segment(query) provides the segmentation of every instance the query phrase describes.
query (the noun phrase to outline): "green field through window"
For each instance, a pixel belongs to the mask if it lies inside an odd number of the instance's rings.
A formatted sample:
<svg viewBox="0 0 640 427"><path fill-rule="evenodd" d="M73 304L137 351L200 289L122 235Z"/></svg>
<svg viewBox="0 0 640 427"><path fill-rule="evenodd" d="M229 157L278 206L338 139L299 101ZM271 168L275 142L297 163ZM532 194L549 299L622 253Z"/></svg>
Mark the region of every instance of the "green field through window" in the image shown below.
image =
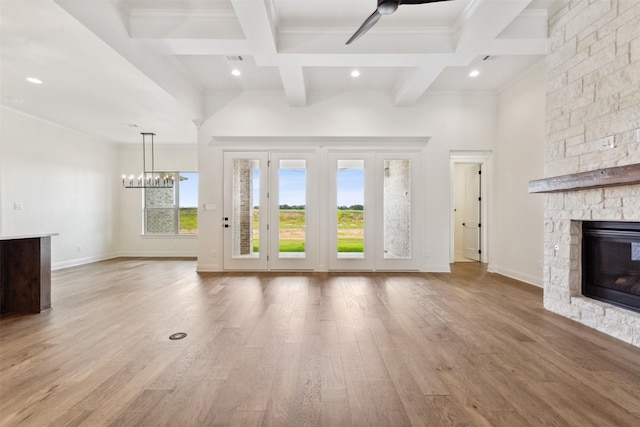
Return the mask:
<svg viewBox="0 0 640 427"><path fill-rule="evenodd" d="M355 210L341 209L337 211L338 219L338 252L363 252L364 248L364 239L363 235L364 225L364 210ZM286 210L282 209L280 215L280 230L286 230L291 232L291 234L301 231L305 224L304 218L305 210ZM293 238L291 239L280 239L280 252L305 252L305 240ZM258 220L258 210L254 209L254 230L258 230L259 225ZM258 241L257 237L254 241L253 252L259 252Z"/></svg>

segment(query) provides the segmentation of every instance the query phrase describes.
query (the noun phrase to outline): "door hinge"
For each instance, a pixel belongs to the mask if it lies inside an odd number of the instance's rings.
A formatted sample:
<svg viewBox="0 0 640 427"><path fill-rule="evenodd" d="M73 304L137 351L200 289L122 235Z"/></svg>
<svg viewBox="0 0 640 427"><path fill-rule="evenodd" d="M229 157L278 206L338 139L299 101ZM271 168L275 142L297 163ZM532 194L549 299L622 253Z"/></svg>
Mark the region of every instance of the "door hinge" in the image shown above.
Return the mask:
<svg viewBox="0 0 640 427"><path fill-rule="evenodd" d="M270 167L271 165L271 160L268 160L267 163L267 167Z"/></svg>
<svg viewBox="0 0 640 427"><path fill-rule="evenodd" d="M480 171L479 169L478 174L481 175L482 173L481 169Z"/></svg>
<svg viewBox="0 0 640 427"><path fill-rule="evenodd" d="M269 261L269 255L267 255L266 258L267 261Z"/></svg>
<svg viewBox="0 0 640 427"><path fill-rule="evenodd" d="M478 197L478 201L481 201L482 200L481 197Z"/></svg>
<svg viewBox="0 0 640 427"><path fill-rule="evenodd" d="M267 230L269 230L269 224L266 225Z"/></svg>
<svg viewBox="0 0 640 427"><path fill-rule="evenodd" d="M478 250L478 254L481 254L482 253L481 250Z"/></svg>
<svg viewBox="0 0 640 427"><path fill-rule="evenodd" d="M481 223L478 223L478 228L481 228Z"/></svg>

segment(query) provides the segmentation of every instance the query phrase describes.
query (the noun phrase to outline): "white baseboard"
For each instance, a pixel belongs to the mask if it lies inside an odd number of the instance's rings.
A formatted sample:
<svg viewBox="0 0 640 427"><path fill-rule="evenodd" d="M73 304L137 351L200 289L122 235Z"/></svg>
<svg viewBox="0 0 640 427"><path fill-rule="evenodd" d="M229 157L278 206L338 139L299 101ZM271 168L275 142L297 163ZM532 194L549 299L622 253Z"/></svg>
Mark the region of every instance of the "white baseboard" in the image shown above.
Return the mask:
<svg viewBox="0 0 640 427"><path fill-rule="evenodd" d="M420 270L423 272L438 272L451 273L450 264L434 264L432 265L427 265L424 270ZM212 264L198 263L196 270L199 272L220 272L225 270L218 264ZM356 272L362 270L331 270L331 272ZM325 269L319 270L314 270L314 272L329 272L330 270Z"/></svg>
<svg viewBox="0 0 640 427"><path fill-rule="evenodd" d="M115 258L119 256L118 254L104 254L104 255L89 257L78 258L70 260L53 263L51 267L52 271L61 269L66 268L88 264Z"/></svg>
<svg viewBox="0 0 640 427"><path fill-rule="evenodd" d="M543 278L524 273L498 266L492 266L488 271L512 278L541 288L543 287Z"/></svg>
<svg viewBox="0 0 640 427"><path fill-rule="evenodd" d="M139 257L144 258L146 257L151 258L155 257L176 258L197 258L197 252L189 253L185 253L184 251L176 252L166 252L168 251L156 252L143 251L139 252L133 251L129 251L127 252L123 252L118 255L120 257Z"/></svg>
<svg viewBox="0 0 640 427"><path fill-rule="evenodd" d="M219 272L223 271L220 265L216 264L210 264L198 263L196 269L197 272Z"/></svg>
<svg viewBox="0 0 640 427"><path fill-rule="evenodd" d="M450 273L451 271L450 264L428 264L430 265L426 265L424 270L421 271L425 272L434 272Z"/></svg>

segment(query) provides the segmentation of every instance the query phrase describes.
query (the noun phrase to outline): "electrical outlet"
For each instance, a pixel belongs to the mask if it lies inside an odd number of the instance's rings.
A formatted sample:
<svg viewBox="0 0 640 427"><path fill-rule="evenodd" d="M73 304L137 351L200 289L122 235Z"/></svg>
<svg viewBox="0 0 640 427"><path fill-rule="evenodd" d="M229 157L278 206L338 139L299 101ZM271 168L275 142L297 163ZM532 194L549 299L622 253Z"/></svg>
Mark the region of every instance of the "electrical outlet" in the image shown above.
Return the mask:
<svg viewBox="0 0 640 427"><path fill-rule="evenodd" d="M80 252L78 253L82 252L82 247L83 246L79 245L77 247L77 252Z"/></svg>
<svg viewBox="0 0 640 427"><path fill-rule="evenodd" d="M601 150L612 149L615 147L614 139L613 135L605 137L599 140L600 142L600 148Z"/></svg>
<svg viewBox="0 0 640 427"><path fill-rule="evenodd" d="M636 131L636 142L639 142L640 144L640 129L639 127Z"/></svg>
<svg viewBox="0 0 640 427"><path fill-rule="evenodd" d="M14 210L23 210L24 208L24 206L22 202L14 202Z"/></svg>

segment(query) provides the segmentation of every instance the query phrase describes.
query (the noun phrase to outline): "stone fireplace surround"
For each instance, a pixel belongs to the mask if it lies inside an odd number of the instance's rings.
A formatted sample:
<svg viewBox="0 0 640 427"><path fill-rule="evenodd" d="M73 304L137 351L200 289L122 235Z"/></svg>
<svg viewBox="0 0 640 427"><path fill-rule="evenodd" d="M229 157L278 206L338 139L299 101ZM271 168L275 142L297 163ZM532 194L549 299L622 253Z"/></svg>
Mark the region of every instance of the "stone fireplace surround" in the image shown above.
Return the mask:
<svg viewBox="0 0 640 427"><path fill-rule="evenodd" d="M617 221L624 220L624 211L630 209L634 214L640 210L640 185L611 187L552 193L545 195L545 227L544 308L564 316L636 346L640 348L640 314L623 308L583 296L581 291L582 281L581 249L582 233L582 222L588 220Z"/></svg>
<svg viewBox="0 0 640 427"><path fill-rule="evenodd" d="M633 0L573 0L560 2L561 6L548 20L549 52L547 57L546 130L544 175L548 177L564 176L615 167L640 164L640 140L638 136L640 125L640 2ZM565 190L545 194L544 221L544 307L640 348L640 314L581 295L581 239L582 221L640 221L640 181L596 188ZM615 148L603 150L601 140L613 136Z"/></svg>
<svg viewBox="0 0 640 427"><path fill-rule="evenodd" d="M531 181L529 185L529 193L545 193L545 227L544 308L570 318L583 324L634 345L640 347L640 313L623 308L582 295L582 225L584 221L638 221L633 218L640 218L640 163L565 175Z"/></svg>

